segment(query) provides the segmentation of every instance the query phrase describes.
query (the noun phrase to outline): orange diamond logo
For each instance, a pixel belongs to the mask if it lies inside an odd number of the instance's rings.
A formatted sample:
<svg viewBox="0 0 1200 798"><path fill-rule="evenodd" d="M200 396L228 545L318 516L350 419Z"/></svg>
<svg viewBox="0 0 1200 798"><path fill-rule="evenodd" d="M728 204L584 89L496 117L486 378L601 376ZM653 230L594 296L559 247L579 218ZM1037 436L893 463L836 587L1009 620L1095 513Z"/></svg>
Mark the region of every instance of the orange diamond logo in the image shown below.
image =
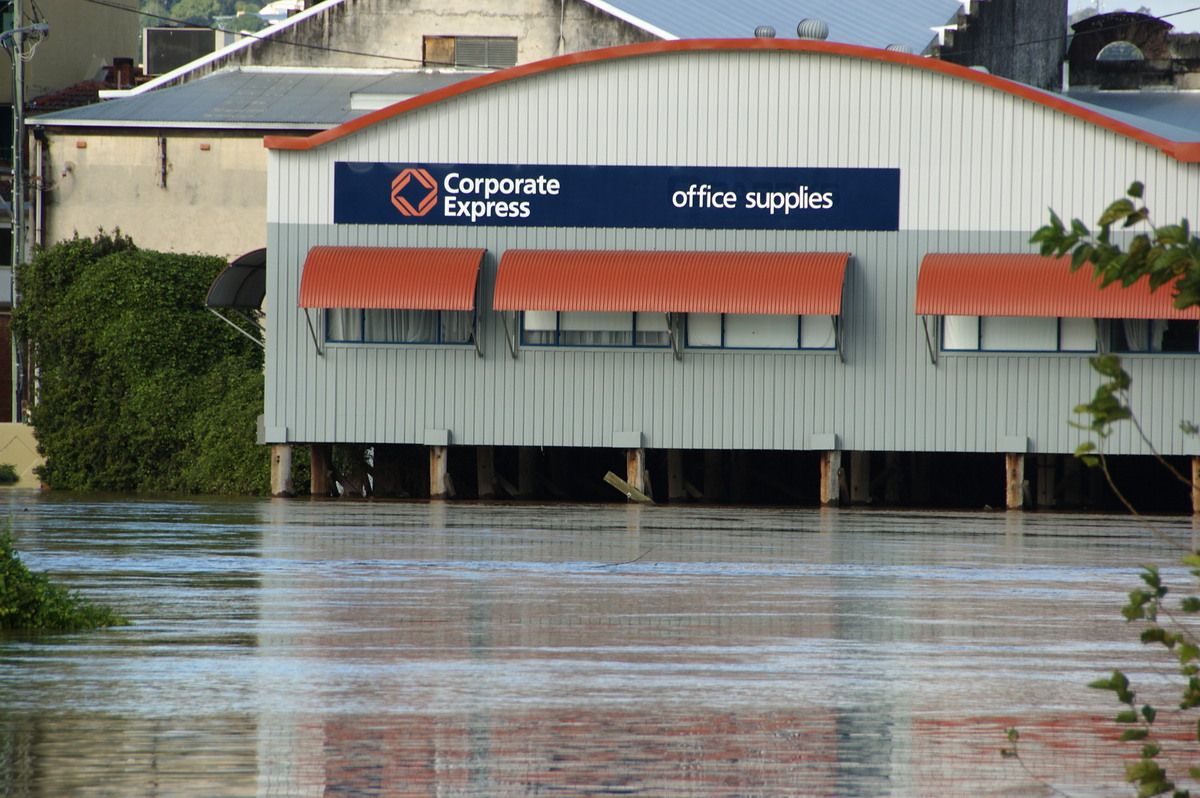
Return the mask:
<svg viewBox="0 0 1200 798"><path fill-rule="evenodd" d="M418 168L406 168L392 181L391 196L391 202L403 216L418 217L426 215L437 203L438 189L437 183L427 170ZM403 193L405 188L413 181L427 192L414 206Z"/></svg>

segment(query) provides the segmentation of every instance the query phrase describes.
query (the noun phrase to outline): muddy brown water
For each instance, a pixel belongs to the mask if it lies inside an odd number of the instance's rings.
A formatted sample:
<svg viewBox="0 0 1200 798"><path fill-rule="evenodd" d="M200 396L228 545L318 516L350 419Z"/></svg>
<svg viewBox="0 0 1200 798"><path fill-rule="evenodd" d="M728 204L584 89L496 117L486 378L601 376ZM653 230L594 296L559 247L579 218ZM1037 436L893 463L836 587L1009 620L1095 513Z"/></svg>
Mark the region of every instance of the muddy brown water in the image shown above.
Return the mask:
<svg viewBox="0 0 1200 798"><path fill-rule="evenodd" d="M1118 666L1140 678L1148 694L1168 681L1169 661L1152 662L1118 612L1142 562L1157 562L1181 588L1187 580L1175 553L1121 516L740 508L253 500L155 500L13 492L0 495L26 564L129 616L131 627L76 635L0 636L0 793L11 796L762 796L1127 795L1111 697L1085 686ZM1020 729L1021 761L1000 757L1008 727ZM1156 518L1162 528L1190 540L1191 518Z"/></svg>

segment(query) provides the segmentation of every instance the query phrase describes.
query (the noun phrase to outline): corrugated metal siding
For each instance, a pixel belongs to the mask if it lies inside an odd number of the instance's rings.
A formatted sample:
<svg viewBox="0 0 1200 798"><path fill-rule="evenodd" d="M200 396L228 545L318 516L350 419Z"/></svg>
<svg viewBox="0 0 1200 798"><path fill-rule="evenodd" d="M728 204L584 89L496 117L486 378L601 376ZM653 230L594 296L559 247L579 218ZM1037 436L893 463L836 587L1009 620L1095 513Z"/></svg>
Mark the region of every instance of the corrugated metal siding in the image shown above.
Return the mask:
<svg viewBox="0 0 1200 798"><path fill-rule="evenodd" d="M1143 179L1158 221L1200 217L1200 166L1181 164L1144 145L985 87L914 69L821 56L768 53L683 53L559 71L419 111L311 152L271 152L266 423L297 441L422 442L425 428L451 429L453 444L611 446L615 430L641 430L650 448L809 449L811 436L837 432L848 450L997 451L1004 436L1028 436L1035 452L1071 452L1084 438L1066 422L1099 382L1084 357L1070 354L945 353L932 365L914 305L919 263L929 252L1028 252L1028 237L1044 220L1046 206L1091 222L1133 179ZM491 308L498 259L509 249L849 252L843 311L846 363L833 353L688 351L680 361L661 351L529 348L510 358L497 312L481 313L482 359L470 347L331 345L318 357L297 304L301 266L312 245L486 248L480 275L480 307ZM783 231L336 226L331 223L332 161L897 167L902 173L901 233ZM1169 453L1189 452L1174 427L1180 419L1200 419L1195 387L1200 377L1200 355L1141 355L1125 358L1147 433ZM1113 452L1146 451L1124 428L1107 443Z"/></svg>
<svg viewBox="0 0 1200 798"><path fill-rule="evenodd" d="M359 246L316 246L309 250L302 269L298 305L303 308L352 308L470 310L474 308L476 281L484 249Z"/></svg>
<svg viewBox="0 0 1200 798"><path fill-rule="evenodd" d="M540 250L507 250L501 259L492 305L495 310L626 311L811 315L837 315L841 310L843 276L848 253L678 252L644 251Z"/></svg>
<svg viewBox="0 0 1200 798"><path fill-rule="evenodd" d="M1118 282L1100 291L1089 266L1071 273L1069 257L1048 259L1035 254L939 254L928 254L922 260L917 285L915 310L916 314L1131 319L1200 319L1200 306L1179 310L1173 307L1169 288L1152 292L1147 278L1123 289Z"/></svg>

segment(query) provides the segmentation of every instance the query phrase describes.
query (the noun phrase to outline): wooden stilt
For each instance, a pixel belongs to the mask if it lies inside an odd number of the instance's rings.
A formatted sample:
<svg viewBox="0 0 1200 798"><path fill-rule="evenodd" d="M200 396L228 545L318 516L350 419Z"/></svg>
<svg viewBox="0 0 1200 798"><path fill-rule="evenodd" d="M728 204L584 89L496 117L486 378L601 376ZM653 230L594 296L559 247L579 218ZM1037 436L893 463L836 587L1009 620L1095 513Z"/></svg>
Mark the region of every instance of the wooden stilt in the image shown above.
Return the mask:
<svg viewBox="0 0 1200 798"><path fill-rule="evenodd" d="M840 504L840 494L841 452L837 450L830 450L822 453L820 463L820 500L822 505L833 506Z"/></svg>
<svg viewBox="0 0 1200 798"><path fill-rule="evenodd" d="M1193 456L1191 460L1191 473L1192 487L1191 491L1192 509L1194 515L1200 515L1200 456Z"/></svg>
<svg viewBox="0 0 1200 798"><path fill-rule="evenodd" d="M672 449L667 451L667 472L668 502L682 501L687 497L684 475L683 456L682 450Z"/></svg>
<svg viewBox="0 0 1200 798"><path fill-rule="evenodd" d="M294 487L292 479L292 448L290 444L272 444L271 449L271 487L272 495L278 497L290 497L294 495Z"/></svg>
<svg viewBox="0 0 1200 798"><path fill-rule="evenodd" d="M634 502L650 504L654 503L652 499L625 480L622 479L609 470L604 477L604 481L622 492L630 501Z"/></svg>
<svg viewBox="0 0 1200 798"><path fill-rule="evenodd" d="M324 497L333 495L333 486L330 476L332 449L331 444L310 444L310 494L315 497Z"/></svg>
<svg viewBox="0 0 1200 798"><path fill-rule="evenodd" d="M1018 510L1024 508L1025 461L1027 456L1023 453L1005 453L1006 475L1006 507L1010 510Z"/></svg>
<svg viewBox="0 0 1200 798"><path fill-rule="evenodd" d="M646 493L645 448L632 448L626 450L626 481L639 492Z"/></svg>
<svg viewBox="0 0 1200 798"><path fill-rule="evenodd" d="M852 504L866 504L870 502L870 452L855 451L850 453L850 475L849 499Z"/></svg>
<svg viewBox="0 0 1200 798"><path fill-rule="evenodd" d="M429 446L429 453L430 499L446 499L449 493L448 472L448 446Z"/></svg>
<svg viewBox="0 0 1200 798"><path fill-rule="evenodd" d="M477 493L480 499L493 499L496 495L496 483L494 447L490 446L478 446L476 449Z"/></svg>
<svg viewBox="0 0 1200 798"><path fill-rule="evenodd" d="M537 491L537 479L536 475L537 455L537 448L525 446L518 449L518 478L517 493L522 498L533 498Z"/></svg>

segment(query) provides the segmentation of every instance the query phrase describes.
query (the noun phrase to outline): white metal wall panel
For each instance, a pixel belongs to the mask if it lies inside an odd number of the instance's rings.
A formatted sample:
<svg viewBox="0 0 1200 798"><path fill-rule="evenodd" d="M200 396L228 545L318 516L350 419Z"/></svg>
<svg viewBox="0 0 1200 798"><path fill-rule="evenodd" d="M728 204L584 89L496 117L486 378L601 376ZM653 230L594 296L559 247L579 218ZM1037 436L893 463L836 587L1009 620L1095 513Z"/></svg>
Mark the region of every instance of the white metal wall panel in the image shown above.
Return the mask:
<svg viewBox="0 0 1200 798"><path fill-rule="evenodd" d="M1158 220L1200 216L1200 165L1180 164L1146 145L985 85L906 66L823 54L755 51L670 53L574 66L497 85L402 115L310 152L272 151L269 248L267 426L286 427L290 441L421 442L426 428L451 429L453 444L611 446L616 430L641 430L652 448L804 449L813 435L837 433L848 450L997 451L1005 436L1029 436L1034 452L1071 452L1084 437L1067 425L1071 407L1090 396L1097 382L1084 355L944 352L931 364L920 319L912 314L917 269L926 252L1028 252L1027 239L1051 207L1089 221L1133 179L1145 179ZM528 163L647 165L894 167L901 170L901 233L882 233L332 225L332 170L334 161ZM518 359L509 358L498 314L488 311L498 258L509 248L547 248L850 251L844 315L845 364L833 352L687 352L681 362L663 351L523 348ZM296 301L300 268L309 247L319 244L394 246L474 246L487 248L481 281L483 359L461 347L330 345L318 357ZM1186 453L1174 427L1179 419L1200 419L1195 391L1200 355L1128 356L1148 434L1171 453ZM1145 448L1124 428L1109 445L1113 452L1143 452Z"/></svg>

